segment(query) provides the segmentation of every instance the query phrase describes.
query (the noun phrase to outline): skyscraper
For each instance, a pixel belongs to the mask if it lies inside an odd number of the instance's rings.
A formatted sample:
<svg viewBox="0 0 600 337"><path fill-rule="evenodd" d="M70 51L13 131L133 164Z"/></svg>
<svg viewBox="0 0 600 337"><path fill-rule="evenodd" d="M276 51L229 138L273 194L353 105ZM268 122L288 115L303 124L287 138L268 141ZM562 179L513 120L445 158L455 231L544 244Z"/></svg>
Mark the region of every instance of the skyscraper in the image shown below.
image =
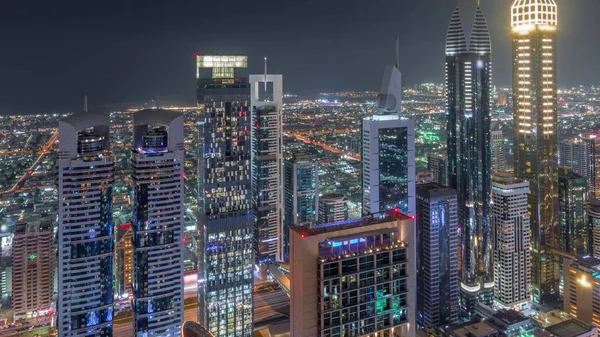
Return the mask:
<svg viewBox="0 0 600 337"><path fill-rule="evenodd" d="M580 138L564 139L559 145L559 165L570 167L577 174L587 178L590 176L590 152L589 143Z"/></svg>
<svg viewBox="0 0 600 337"><path fill-rule="evenodd" d="M109 117L101 114L86 112L74 114L59 121L58 186L59 201L58 222L58 274L57 327L60 336L78 336L101 335L110 336L112 332L113 309L114 228L112 216L112 187L114 180L114 162L109 143Z"/></svg>
<svg viewBox="0 0 600 337"><path fill-rule="evenodd" d="M283 187L282 172L283 159L282 114L283 100L282 75L263 74L265 75L250 75L252 119L252 194L254 213L254 220L258 259L261 263L283 259L283 217L282 210L283 198L282 191ZM272 93L267 92L270 83L272 87Z"/></svg>
<svg viewBox="0 0 600 337"><path fill-rule="evenodd" d="M386 66L382 86L377 101L377 112L373 115L363 119L362 128L362 183L363 191L362 210L363 214L376 213L388 210L397 209L405 214L413 215L415 211L415 146L414 140L415 134L413 121L399 115L401 111L401 73L396 66Z"/></svg>
<svg viewBox="0 0 600 337"><path fill-rule="evenodd" d="M578 256L582 256L592 254L593 248L592 229L588 227L588 223L586 215L587 187L587 182L586 178L576 173L570 168L561 166L559 169L559 179L558 184L559 198L559 227L560 233L559 246L561 250L570 254Z"/></svg>
<svg viewBox="0 0 600 337"><path fill-rule="evenodd" d="M588 177L588 198L591 200L600 199L600 139L597 132L588 132L581 135L581 139L588 144L588 158L589 162L587 179Z"/></svg>
<svg viewBox="0 0 600 337"><path fill-rule="evenodd" d="M428 162L427 169L433 173L433 181L442 185L447 186L448 184L448 168L447 161L446 157L438 155L428 155Z"/></svg>
<svg viewBox="0 0 600 337"><path fill-rule="evenodd" d="M17 223L13 240L12 260L13 272L12 307L15 320L38 315L48 311L52 305L54 260L53 247L53 223L49 220L38 224Z"/></svg>
<svg viewBox="0 0 600 337"><path fill-rule="evenodd" d="M136 112L133 117L132 179L133 183L133 248L134 260L133 291L134 295L133 308L136 336L180 336L183 322L183 268L184 192L183 171L184 162L183 115L179 112L160 109L147 109Z"/></svg>
<svg viewBox="0 0 600 337"><path fill-rule="evenodd" d="M504 142L503 133L501 130L492 131L492 171L505 171L506 169L505 149Z"/></svg>
<svg viewBox="0 0 600 337"><path fill-rule="evenodd" d="M312 228L297 226L290 230L291 249L290 308L291 336L399 336L414 337L416 328L415 322L416 300L416 261L415 229L413 217L403 215L398 212L390 211L344 222L319 225Z"/></svg>
<svg viewBox="0 0 600 337"><path fill-rule="evenodd" d="M316 224L319 198L318 167L317 161L306 154L294 154L291 160L285 160L284 173L285 210L284 227L284 257L289 257L289 229L294 226L303 225L309 227Z"/></svg>
<svg viewBox="0 0 600 337"><path fill-rule="evenodd" d="M247 337L253 335L253 299L254 228L251 195L251 141L250 85L248 80L246 56L222 56L198 55L197 60L197 93L198 103L201 108L199 122L199 209L198 266L199 275L198 300L198 322L217 337Z"/></svg>
<svg viewBox="0 0 600 337"><path fill-rule="evenodd" d="M501 307L523 309L530 298L531 271L530 262L530 221L527 209L527 197L529 190L529 185L527 181L514 178L510 173L497 172L494 178L492 188L492 217L491 221L494 229L494 241L493 245L494 259L494 298Z"/></svg>
<svg viewBox="0 0 600 337"><path fill-rule="evenodd" d="M436 183L417 185L417 227L417 316L417 320L427 327L433 327L449 325L455 323L458 319L459 304L458 255L458 220L456 191Z"/></svg>
<svg viewBox="0 0 600 337"><path fill-rule="evenodd" d="M532 286L534 302L540 304L558 297L558 267L548 248L558 248L558 206L557 105L556 58L557 7L554 0L515 0L512 6L511 21L513 40L513 89L514 133L514 171L516 177L530 181L530 191L528 199L532 237Z"/></svg>
<svg viewBox="0 0 600 337"><path fill-rule="evenodd" d="M587 225L589 229L592 233L592 253L595 258L600 258L600 199L593 199L588 203L587 210Z"/></svg>
<svg viewBox="0 0 600 337"><path fill-rule="evenodd" d="M117 228L116 237L116 252L115 257L116 261L115 276L115 290L117 295L122 296L127 296L132 294L133 286L133 266L134 262L133 245L133 229L131 228L131 224L122 224Z"/></svg>
<svg viewBox="0 0 600 337"><path fill-rule="evenodd" d="M318 198L318 223L320 224L329 223L347 220L348 218L348 211L347 198L343 194L335 193L328 194L324 194Z"/></svg>
<svg viewBox="0 0 600 337"><path fill-rule="evenodd" d="M490 99L492 72L491 41L488 26L477 0L459 1L451 17L446 40L446 107L448 138L447 142L449 186L458 192L459 223L462 238L461 275L461 314L468 318L472 313L474 302L479 301L489 305L493 299L493 281L492 250L490 218L491 184L492 171Z"/></svg>

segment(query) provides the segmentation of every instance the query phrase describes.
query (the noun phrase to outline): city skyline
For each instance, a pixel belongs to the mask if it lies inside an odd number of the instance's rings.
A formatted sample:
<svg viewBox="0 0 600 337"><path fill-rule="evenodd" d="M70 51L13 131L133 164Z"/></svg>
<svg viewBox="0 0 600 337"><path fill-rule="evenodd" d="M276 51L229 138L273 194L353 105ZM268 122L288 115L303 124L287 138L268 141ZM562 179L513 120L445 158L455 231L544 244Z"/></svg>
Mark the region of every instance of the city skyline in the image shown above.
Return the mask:
<svg viewBox="0 0 600 337"><path fill-rule="evenodd" d="M443 37L436 33L444 29L447 23L446 13L456 5L454 1L393 2L377 0L369 3L332 1L319 5L319 11L310 11L311 2L275 4L268 1L264 4L267 16L274 17L280 30L269 33L263 22L237 36L230 28L218 31L198 27L193 23L183 23L198 5L176 3L171 6L161 6L152 1L145 6L127 5L109 1L98 4L77 4L73 1L63 1L59 4L37 1L35 11L22 4L6 4L3 8L5 31L17 31L6 40L13 51L0 56L1 64L10 65L0 81L0 90L6 94L0 106L0 114L15 113L59 112L76 110L83 94L90 94L92 108L114 103L150 100L157 97L194 104L193 82L194 54L218 52L248 54L250 73L261 73L263 56L269 56L271 72L286 74L286 92L314 95L318 93L308 79L320 81L319 91L344 90L364 90L376 88L383 65L391 61L392 46L387 43L399 36L403 46L400 64L406 83L441 81L443 77L439 54L443 47ZM561 11L562 28L559 32L558 59L558 79L562 85L598 84L599 68L593 66L596 46L585 44L579 37L599 29L591 13L600 10L600 3L588 0L578 0ZM495 46L496 85L510 84L510 22L504 14L488 18ZM505 13L510 9L510 1L488 1L481 2L484 12ZM148 17L164 18L165 25L139 27L134 24ZM292 18L297 15L302 18L310 14L312 25L300 27ZM373 15L361 16L380 7L390 8L376 20ZM94 25L106 20L113 23L100 33ZM211 3L202 10L219 9L223 5ZM279 40L282 44L276 48L263 41ZM40 49L54 50L40 58ZM571 53L572 50L585 50L590 52ZM351 75L343 69L356 69ZM361 23L349 26L345 21ZM332 63L338 63L339 67L328 67ZM35 93L37 100L29 99ZM242 8L249 6L239 2ZM436 11L429 10L435 4Z"/></svg>

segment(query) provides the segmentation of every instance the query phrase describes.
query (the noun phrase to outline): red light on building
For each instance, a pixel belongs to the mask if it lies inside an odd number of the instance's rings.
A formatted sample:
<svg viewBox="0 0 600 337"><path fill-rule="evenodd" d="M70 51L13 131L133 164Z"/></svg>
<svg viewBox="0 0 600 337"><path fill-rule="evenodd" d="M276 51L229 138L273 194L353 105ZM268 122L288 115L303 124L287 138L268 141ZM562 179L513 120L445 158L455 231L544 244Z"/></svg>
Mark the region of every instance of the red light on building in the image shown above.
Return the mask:
<svg viewBox="0 0 600 337"><path fill-rule="evenodd" d="M118 227L121 229L127 229L131 228L131 223L125 223L127 224L122 224Z"/></svg>

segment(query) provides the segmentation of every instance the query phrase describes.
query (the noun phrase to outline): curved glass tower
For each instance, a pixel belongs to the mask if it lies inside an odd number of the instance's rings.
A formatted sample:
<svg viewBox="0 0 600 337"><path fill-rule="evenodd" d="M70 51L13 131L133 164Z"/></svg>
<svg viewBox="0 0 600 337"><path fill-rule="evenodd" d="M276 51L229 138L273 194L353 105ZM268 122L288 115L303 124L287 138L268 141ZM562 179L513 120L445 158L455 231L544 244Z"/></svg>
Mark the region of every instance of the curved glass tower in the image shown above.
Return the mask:
<svg viewBox="0 0 600 337"><path fill-rule="evenodd" d="M516 0L512 7L511 17L513 40L513 92L514 144L514 171L516 177L530 181L530 192L528 196L528 206L531 218L532 244L532 293L534 302L540 304L559 297L559 277L558 266L549 250L559 248L558 209L558 167L556 57L557 6L553 0Z"/></svg>
<svg viewBox="0 0 600 337"><path fill-rule="evenodd" d="M109 148L109 120L108 116L86 112L72 115L59 122L58 184L59 197L58 236L58 279L57 324L59 336L112 336L113 301L114 229L112 215L112 188L114 181L114 160Z"/></svg>
<svg viewBox="0 0 600 337"><path fill-rule="evenodd" d="M491 43L488 26L481 10L475 0L460 0L453 13L447 33L446 48L446 105L448 137L447 141L449 186L457 191L459 223L462 236L461 251L461 313L463 317L469 318L476 300L490 305L493 300L493 269L491 255L490 204L491 196L491 137L490 96L492 73ZM465 35L465 29L469 31L469 35Z"/></svg>

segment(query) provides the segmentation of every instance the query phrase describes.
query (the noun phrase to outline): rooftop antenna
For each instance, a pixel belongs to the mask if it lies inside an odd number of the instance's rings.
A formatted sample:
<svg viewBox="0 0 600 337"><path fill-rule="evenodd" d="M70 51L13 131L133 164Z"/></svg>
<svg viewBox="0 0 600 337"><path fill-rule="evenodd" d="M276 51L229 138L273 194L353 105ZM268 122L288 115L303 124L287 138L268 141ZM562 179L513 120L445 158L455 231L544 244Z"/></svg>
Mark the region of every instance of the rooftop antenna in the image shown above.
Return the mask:
<svg viewBox="0 0 600 337"><path fill-rule="evenodd" d="M267 58L265 55L264 60L264 89L266 95L267 89Z"/></svg>
<svg viewBox="0 0 600 337"><path fill-rule="evenodd" d="M397 36L396 41L395 49L396 55L396 68L400 69L399 68L400 53L399 40L399 36Z"/></svg>
<svg viewBox="0 0 600 337"><path fill-rule="evenodd" d="M84 97L84 112L88 112L88 102L87 93Z"/></svg>

